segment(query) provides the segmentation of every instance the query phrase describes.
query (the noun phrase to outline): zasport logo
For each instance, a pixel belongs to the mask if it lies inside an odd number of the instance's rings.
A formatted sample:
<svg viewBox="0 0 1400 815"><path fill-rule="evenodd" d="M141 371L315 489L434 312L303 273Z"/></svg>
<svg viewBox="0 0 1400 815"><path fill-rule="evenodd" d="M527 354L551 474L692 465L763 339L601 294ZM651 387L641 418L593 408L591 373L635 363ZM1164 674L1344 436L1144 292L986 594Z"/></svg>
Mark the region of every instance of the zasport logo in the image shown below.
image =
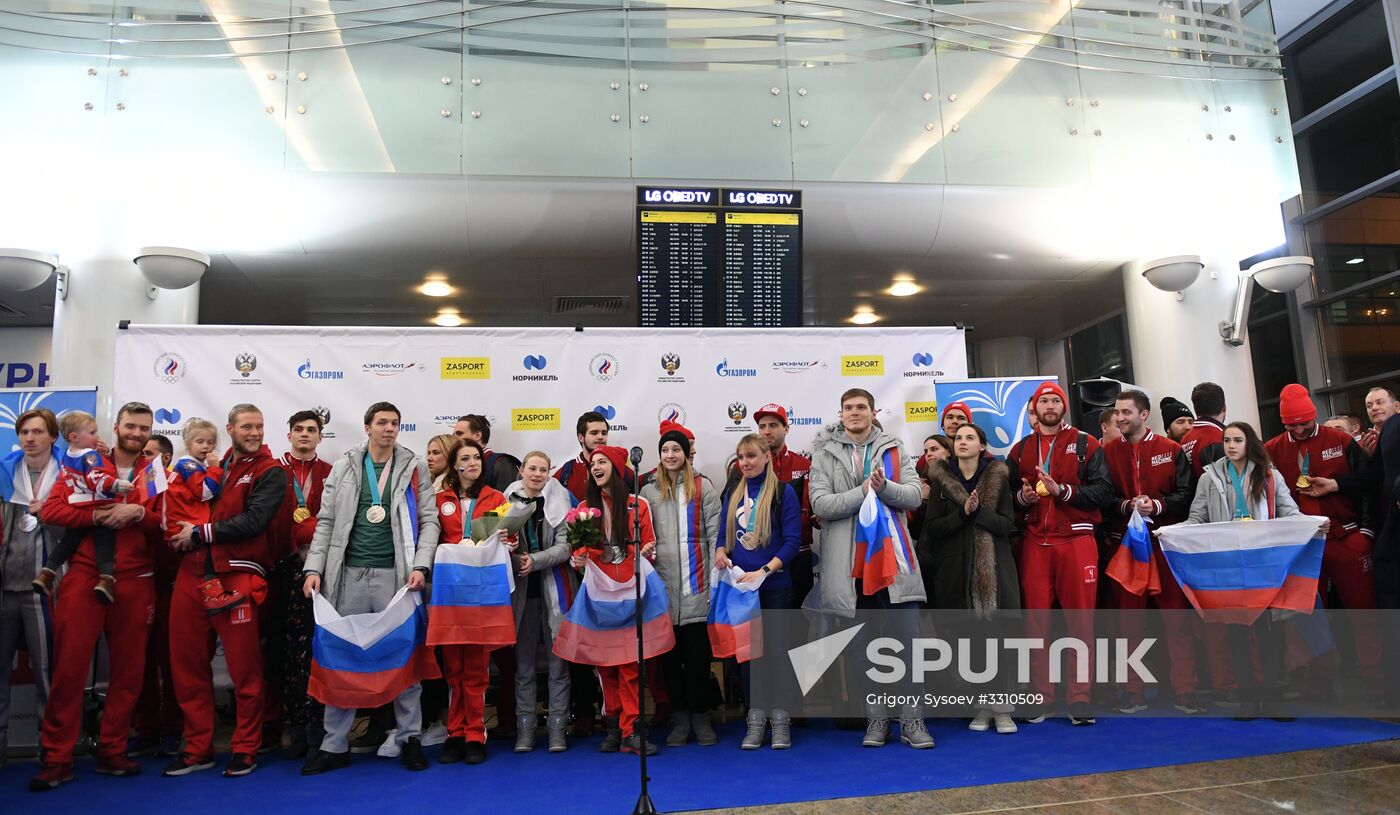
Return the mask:
<svg viewBox="0 0 1400 815"><path fill-rule="evenodd" d="M558 431L561 426L561 411L557 408L513 408L511 412L511 431Z"/></svg>

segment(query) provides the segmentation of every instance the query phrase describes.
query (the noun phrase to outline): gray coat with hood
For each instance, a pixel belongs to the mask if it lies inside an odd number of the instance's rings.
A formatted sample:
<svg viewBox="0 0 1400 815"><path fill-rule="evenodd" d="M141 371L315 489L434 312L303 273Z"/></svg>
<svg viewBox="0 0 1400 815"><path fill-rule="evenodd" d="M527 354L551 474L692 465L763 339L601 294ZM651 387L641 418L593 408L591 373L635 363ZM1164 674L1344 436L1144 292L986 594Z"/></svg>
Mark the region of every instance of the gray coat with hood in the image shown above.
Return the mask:
<svg viewBox="0 0 1400 815"><path fill-rule="evenodd" d="M567 610L560 598L561 592L570 598L576 596L580 577L569 563L570 551L565 520L571 502L568 490L557 480L551 477L547 480L542 495L544 499L544 529L540 549L531 554L531 573L540 573L541 594L544 598L551 638L557 634ZM522 534L521 546L511 558L516 574L512 602L515 623L518 630L521 625L528 594L527 582L530 577L518 575L523 553L524 539ZM516 480L503 491L512 501L524 495L523 480Z"/></svg>
<svg viewBox="0 0 1400 815"><path fill-rule="evenodd" d="M394 449L389 516L393 533L396 577L400 584L406 583L412 570L421 569L430 577L440 532L435 494L426 463L407 448L396 444ZM305 564L305 571L321 575L321 594L338 609L349 536L358 508L365 470L364 464L367 442L361 442L334 463L325 481L320 512ZM407 493L410 477L415 479L419 530L417 542L411 556L406 551Z"/></svg>
<svg viewBox="0 0 1400 815"><path fill-rule="evenodd" d="M824 427L812 444L812 465L807 484L812 512L822 520L819 550L819 580L816 587L818 609L852 615L856 605L855 579L851 576L854 558L855 517L864 499L862 484L863 455L855 453L856 446L840 424ZM903 511L917 509L922 501L920 482L911 460L896 437L875 427L868 443L875 446L874 459L877 463L891 446L899 449L900 471L897 482L889 479L877 496L895 513L897 520L903 522ZM889 599L893 603L927 600L916 557L908 574L899 574L889 590Z"/></svg>
<svg viewBox="0 0 1400 815"><path fill-rule="evenodd" d="M682 559L689 555L682 551L680 535L680 516L681 504L677 495L668 501L662 501L660 489L654 478L643 487L640 494L651 505L651 517L656 540L656 554L654 565L667 587L670 619L673 625L707 622L709 608L710 582L721 509L719 492L708 478L700 476L701 487L700 496L702 519L702 556L701 573L705 586L704 590L685 597L681 591L682 574Z"/></svg>

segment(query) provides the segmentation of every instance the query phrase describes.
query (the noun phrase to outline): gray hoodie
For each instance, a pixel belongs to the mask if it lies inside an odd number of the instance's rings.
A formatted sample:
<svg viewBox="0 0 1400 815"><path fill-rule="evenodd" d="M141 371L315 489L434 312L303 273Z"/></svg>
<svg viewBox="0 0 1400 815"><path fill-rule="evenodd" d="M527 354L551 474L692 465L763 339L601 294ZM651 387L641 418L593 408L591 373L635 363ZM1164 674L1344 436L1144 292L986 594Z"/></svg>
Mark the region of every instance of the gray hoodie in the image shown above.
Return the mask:
<svg viewBox="0 0 1400 815"><path fill-rule="evenodd" d="M822 520L819 553L818 609L851 615L856 607L855 581L852 575L855 544L855 517L864 499L862 488L863 456L841 426L836 424L823 428L812 444L812 465L807 484L812 512ZM916 509L922 502L920 483L912 461L905 453L897 437L877 428L867 443L874 446L873 460L879 467L882 456L892 447L898 450L900 469L897 481L886 474L888 479L877 497L896 513L897 520L903 521L903 511ZM909 574L900 574L888 591L892 603L927 600L916 558Z"/></svg>
<svg viewBox="0 0 1400 815"><path fill-rule="evenodd" d="M395 570L398 583L406 583L411 570L423 568L430 576L440 532L435 494L426 463L408 449L396 444L393 456L392 491L389 516L395 544ZM321 575L321 594L337 609L349 537L359 504L367 442L361 442L334 463L326 479L316 528L305 563L305 571ZM406 498L411 472L415 481L418 524L416 546L406 526L409 513Z"/></svg>

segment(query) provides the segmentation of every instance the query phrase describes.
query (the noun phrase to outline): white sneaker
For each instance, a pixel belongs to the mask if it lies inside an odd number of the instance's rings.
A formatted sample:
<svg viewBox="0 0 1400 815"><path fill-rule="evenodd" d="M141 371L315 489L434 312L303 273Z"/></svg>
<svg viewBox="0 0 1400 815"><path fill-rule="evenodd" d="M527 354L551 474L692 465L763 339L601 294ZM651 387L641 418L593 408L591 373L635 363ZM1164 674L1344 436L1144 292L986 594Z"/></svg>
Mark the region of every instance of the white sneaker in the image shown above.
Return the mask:
<svg viewBox="0 0 1400 815"><path fill-rule="evenodd" d="M385 740L377 750L377 756L384 758L395 758L400 756L401 748L397 740L397 729L391 729L386 734Z"/></svg>
<svg viewBox="0 0 1400 815"><path fill-rule="evenodd" d="M447 727L442 721L435 722L422 732L420 738L423 747L437 746L443 744L449 735Z"/></svg>
<svg viewBox="0 0 1400 815"><path fill-rule="evenodd" d="M977 732L984 732L990 729L993 718L993 712L986 710L980 710L967 726L969 730Z"/></svg>
<svg viewBox="0 0 1400 815"><path fill-rule="evenodd" d="M1006 713L995 714L995 729L998 734L1012 734L1016 733L1018 728L1010 714Z"/></svg>

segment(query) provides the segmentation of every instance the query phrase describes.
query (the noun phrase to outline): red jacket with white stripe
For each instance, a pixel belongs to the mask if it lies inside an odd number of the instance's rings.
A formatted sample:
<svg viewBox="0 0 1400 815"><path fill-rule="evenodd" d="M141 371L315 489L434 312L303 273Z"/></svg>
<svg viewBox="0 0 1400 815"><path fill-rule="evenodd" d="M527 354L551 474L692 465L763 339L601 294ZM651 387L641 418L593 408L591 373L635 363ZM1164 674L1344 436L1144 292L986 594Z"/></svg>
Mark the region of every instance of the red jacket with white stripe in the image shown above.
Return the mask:
<svg viewBox="0 0 1400 815"><path fill-rule="evenodd" d="M1177 523L1188 515L1193 496L1190 465L1181 445L1149 429L1143 439L1134 444L1121 437L1104 444L1102 448L1113 486L1114 499L1105 524L1111 537L1120 537L1124 534L1130 514L1135 511L1130 502L1140 494L1153 499L1153 510L1150 516L1158 527Z"/></svg>
<svg viewBox="0 0 1400 815"><path fill-rule="evenodd" d="M1304 514L1328 517L1332 522L1328 535L1328 540L1341 538L1359 530L1369 537L1374 537L1374 527L1370 519L1370 501L1356 499L1340 491L1320 498L1303 495L1296 483L1302 471L1302 458L1307 457L1309 475L1335 479L1360 470L1364 465L1366 456L1351 435L1331 427L1315 424L1312 434L1302 442L1297 441L1286 431L1265 443L1265 447L1275 467L1283 477L1292 496Z"/></svg>
<svg viewBox="0 0 1400 815"><path fill-rule="evenodd" d="M120 503L138 503L147 511L141 520L116 531L115 562L115 577L120 580L150 575L154 572L154 547L166 545L162 542L161 513L156 503L159 498L143 500L142 491L134 490L125 495ZM42 523L68 527L88 527L79 547L69 561L69 569L97 576L92 527L96 526L94 519L95 512L102 507L70 503L69 496L73 494L73 482L61 478L56 481L40 511ZM136 459L133 473L140 473L149 463L149 457L142 455Z"/></svg>
<svg viewBox="0 0 1400 815"><path fill-rule="evenodd" d="M462 499L449 489L442 489L435 494L440 528L439 544L458 543L470 536L470 521L479 518L508 501L502 492L484 484L473 504L471 499ZM463 509L471 502L471 519L464 519Z"/></svg>
<svg viewBox="0 0 1400 815"><path fill-rule="evenodd" d="M243 571L263 575L275 556L271 544L277 539L273 521L282 509L288 484L286 472L271 455L269 448L263 446L257 453L250 455L227 454L224 459L224 478L219 498L212 514L210 523L196 528L195 543L208 543L208 557L213 558L215 572ZM197 546L182 557L181 569L193 570L202 577L206 560L204 546Z"/></svg>
<svg viewBox="0 0 1400 815"><path fill-rule="evenodd" d="M1035 431L1015 444L1006 460L1011 472L1010 486L1015 492L1024 539L1027 543L1050 544L1063 543L1075 538L1094 535L1096 525L1101 519L1100 507L1112 499L1113 489L1100 445L1093 436L1082 434L1086 445L1083 481L1079 475L1078 443L1082 432L1066 425L1052 438ZM1061 495L1042 497L1031 505L1022 504L1019 492L1023 478L1034 488L1037 481L1036 470L1049 455L1049 475L1064 488Z"/></svg>
<svg viewBox="0 0 1400 815"><path fill-rule="evenodd" d="M1224 455L1223 446L1224 425L1210 418L1199 418L1194 421L1192 428L1183 437L1180 443L1188 458L1191 467L1193 487L1204 471L1205 467Z"/></svg>
<svg viewBox="0 0 1400 815"><path fill-rule="evenodd" d="M172 535L180 530L180 522L186 522L199 526L209 522L223 473L219 466L208 467L188 456L183 456L172 465L168 478L168 488L166 494L166 532Z"/></svg>

